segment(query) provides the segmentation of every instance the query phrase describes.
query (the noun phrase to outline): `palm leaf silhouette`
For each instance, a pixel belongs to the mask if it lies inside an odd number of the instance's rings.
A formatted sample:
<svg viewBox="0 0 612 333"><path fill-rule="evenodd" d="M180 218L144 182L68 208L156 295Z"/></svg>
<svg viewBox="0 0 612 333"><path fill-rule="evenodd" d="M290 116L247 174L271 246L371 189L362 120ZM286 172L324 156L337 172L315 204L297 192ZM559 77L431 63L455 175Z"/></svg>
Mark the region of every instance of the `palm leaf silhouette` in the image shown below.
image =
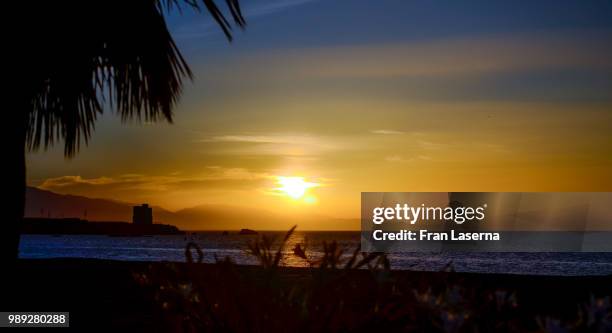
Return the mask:
<svg viewBox="0 0 612 333"><path fill-rule="evenodd" d="M19 34L12 35L10 53L13 58L9 62L17 74L8 79L18 92L16 109L8 113L10 144L8 151L9 162L6 168L9 175L6 190L9 194L8 210L4 231L0 235L0 261L11 262L16 258L19 240L19 223L23 215L25 199L25 149L36 150L42 147L47 148L63 140L65 157L73 157L83 144L87 144L94 130L96 119L105 110L115 110L124 121L130 119L152 121L165 120L171 122L174 108L182 91L183 79L192 79L192 73L168 30L165 17L170 11L187 9L210 14L231 42L232 26L245 27L238 0L226 0L226 7L233 20L232 25L213 0L138 0L66 1L25 1L12 4L9 12L19 15Z"/></svg>
<svg viewBox="0 0 612 333"><path fill-rule="evenodd" d="M169 10L185 7L198 11L204 6L231 41L231 26L213 0L195 1L110 0L93 7L90 2L42 2L36 12L37 32L36 41L29 52L33 57L30 70L30 83L35 85L31 98L31 109L27 116L27 147L31 150L50 146L63 139L65 155L71 157L77 152L82 142L87 143L93 131L97 116L102 113L105 103L111 108L116 110L123 120L133 119L151 121L166 120L172 122L172 111L182 91L183 78L192 78L192 73L169 32L163 15ZM228 7L236 25L241 27L245 25L237 0L227 0ZM57 16L48 13L78 12L67 21L58 24ZM84 32L83 38L74 38Z"/></svg>

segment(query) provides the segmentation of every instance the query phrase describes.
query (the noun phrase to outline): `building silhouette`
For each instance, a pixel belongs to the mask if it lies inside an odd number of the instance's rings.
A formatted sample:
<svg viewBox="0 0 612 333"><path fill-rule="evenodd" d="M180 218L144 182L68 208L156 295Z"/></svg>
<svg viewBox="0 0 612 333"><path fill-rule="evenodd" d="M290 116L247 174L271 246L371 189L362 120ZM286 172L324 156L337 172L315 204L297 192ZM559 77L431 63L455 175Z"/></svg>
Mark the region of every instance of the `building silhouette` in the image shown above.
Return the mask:
<svg viewBox="0 0 612 333"><path fill-rule="evenodd" d="M152 208L147 204L141 204L143 205L133 207L133 215L132 222L135 224L150 225L153 223L152 212Z"/></svg>

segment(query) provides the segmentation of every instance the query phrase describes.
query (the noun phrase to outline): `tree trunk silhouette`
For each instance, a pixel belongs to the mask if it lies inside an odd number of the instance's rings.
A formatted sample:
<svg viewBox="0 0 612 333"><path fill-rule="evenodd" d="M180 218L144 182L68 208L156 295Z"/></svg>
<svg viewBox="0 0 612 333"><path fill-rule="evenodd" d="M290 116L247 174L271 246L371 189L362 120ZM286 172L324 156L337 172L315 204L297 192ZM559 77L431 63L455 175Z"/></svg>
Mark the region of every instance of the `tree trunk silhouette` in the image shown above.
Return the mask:
<svg viewBox="0 0 612 333"><path fill-rule="evenodd" d="M18 256L19 243L21 224L23 218L25 205L26 177L25 149L26 131L26 123L25 112L7 112L12 119L4 123L7 128L5 129L9 136L8 153L5 157L4 167L6 171L5 178L6 179L3 198L7 205L3 213L4 217L0 228L0 265L11 266L15 263Z"/></svg>

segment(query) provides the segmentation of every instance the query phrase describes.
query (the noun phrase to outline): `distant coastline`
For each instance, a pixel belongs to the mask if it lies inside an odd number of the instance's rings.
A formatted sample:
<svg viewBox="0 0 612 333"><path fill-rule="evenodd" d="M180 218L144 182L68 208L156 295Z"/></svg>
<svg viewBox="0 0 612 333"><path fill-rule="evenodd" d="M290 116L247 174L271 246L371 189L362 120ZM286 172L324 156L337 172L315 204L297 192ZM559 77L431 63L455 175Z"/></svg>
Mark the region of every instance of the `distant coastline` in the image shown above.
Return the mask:
<svg viewBox="0 0 612 333"><path fill-rule="evenodd" d="M22 234L72 235L73 234L98 235L121 236L167 235L185 234L175 226L164 224L160 224L142 225L119 221L89 221L77 218L24 218L22 224Z"/></svg>

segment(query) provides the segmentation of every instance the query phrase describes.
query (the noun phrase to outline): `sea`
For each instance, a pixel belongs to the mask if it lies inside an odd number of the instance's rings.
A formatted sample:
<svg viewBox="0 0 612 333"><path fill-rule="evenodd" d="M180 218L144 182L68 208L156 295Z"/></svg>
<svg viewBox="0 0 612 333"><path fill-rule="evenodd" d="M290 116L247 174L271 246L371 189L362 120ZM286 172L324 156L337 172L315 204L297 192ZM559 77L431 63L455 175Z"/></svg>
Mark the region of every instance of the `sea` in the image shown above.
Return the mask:
<svg viewBox="0 0 612 333"><path fill-rule="evenodd" d="M122 237L99 235L22 235L20 245L20 258L88 258L133 261L163 261L182 262L186 261L185 249L188 243L193 242L202 250L202 262L212 263L228 257L237 264L248 265L257 265L257 258L247 252L249 243L264 235L276 240L272 249L276 249L285 234L280 232L269 232L258 235L242 235L237 232L228 233L209 231L177 235ZM612 253L558 252L425 252L387 253L392 269L400 270L438 271L451 269L459 272L496 273L538 275L560 275L569 276L592 275L612 275ZM360 242L360 232L319 232L297 231L290 236L284 248L282 266L307 267L310 263L294 254L293 250L298 243L313 262L323 254L323 244L336 241L346 257L350 257ZM194 257L198 256L196 252L192 251Z"/></svg>

